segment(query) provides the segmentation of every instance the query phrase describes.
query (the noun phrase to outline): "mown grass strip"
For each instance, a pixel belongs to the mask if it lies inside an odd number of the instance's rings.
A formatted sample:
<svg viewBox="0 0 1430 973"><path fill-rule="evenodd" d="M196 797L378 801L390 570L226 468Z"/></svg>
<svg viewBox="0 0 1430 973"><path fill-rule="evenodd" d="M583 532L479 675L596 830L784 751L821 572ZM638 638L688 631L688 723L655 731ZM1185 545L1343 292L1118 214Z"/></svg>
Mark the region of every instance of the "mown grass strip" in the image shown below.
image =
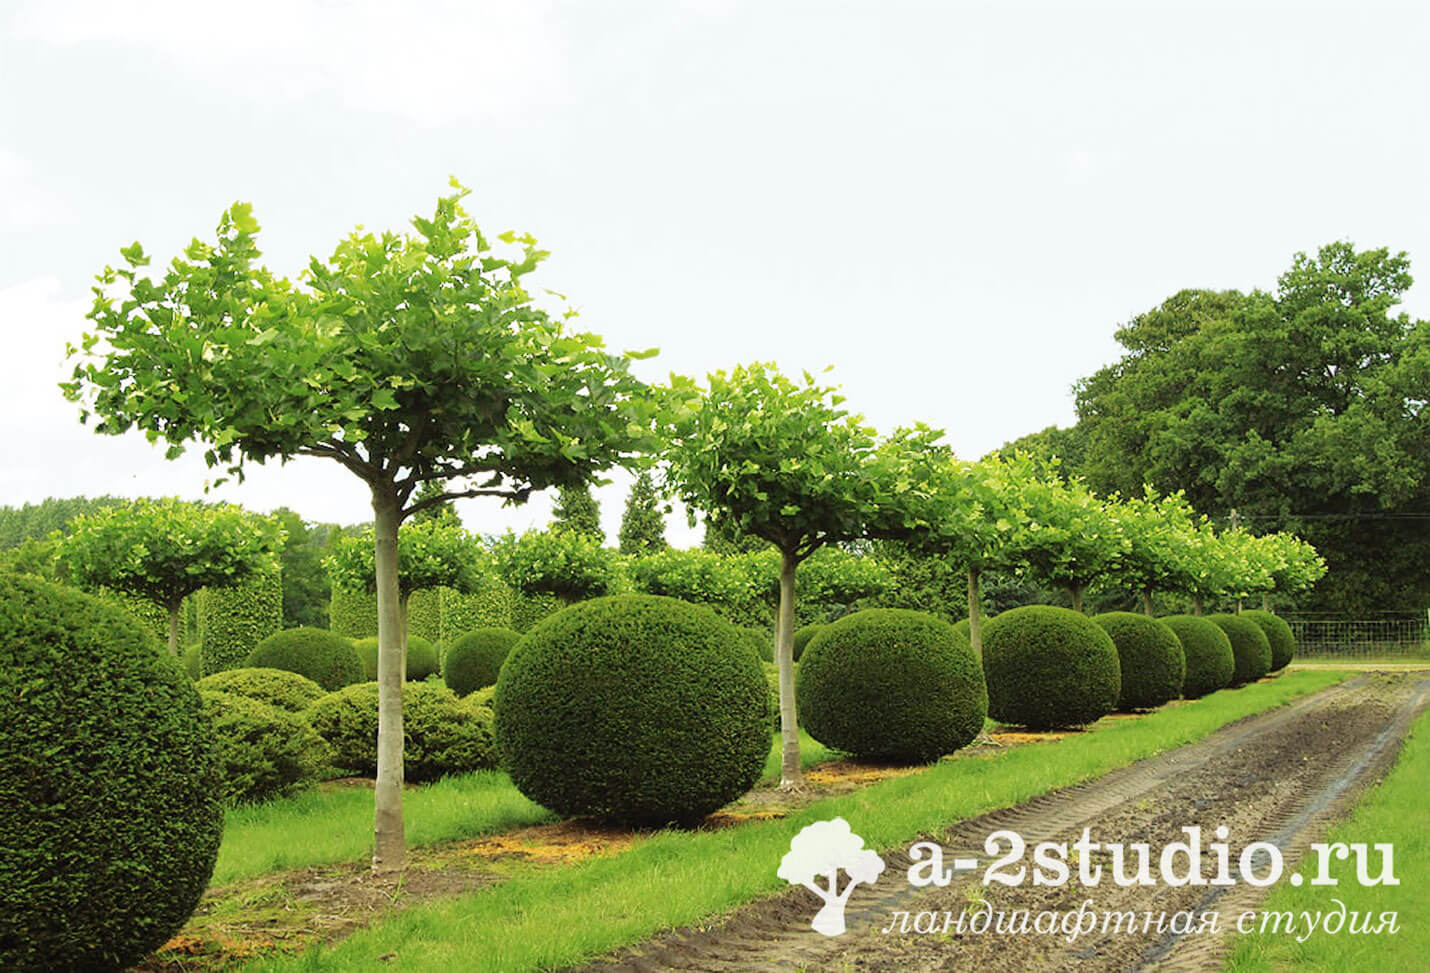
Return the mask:
<svg viewBox="0 0 1430 973"><path fill-rule="evenodd" d="M1377 928L1381 913L1397 912L1400 932L1350 935L1343 926L1334 935L1319 929L1301 944L1295 935L1257 931L1237 938L1226 968L1235 973L1285 969L1334 971L1355 970L1424 970L1430 955L1430 832L1424 821L1426 782L1430 780L1430 716L1430 712L1419 717L1393 768L1380 785L1365 793L1348 819L1331 829L1327 842L1391 843L1399 886L1360 886L1350 860L1332 863L1339 885L1314 887L1308 883L1316 872L1315 857L1307 856L1299 870L1307 883L1298 888L1290 885L1288 875L1275 888L1260 911L1321 914L1339 911L1332 899L1343 901L1347 913L1373 914ZM1372 856L1372 874L1379 872L1379 854Z"/></svg>
<svg viewBox="0 0 1430 973"><path fill-rule="evenodd" d="M372 791L364 786L334 790L316 790L254 806L233 809L227 815L223 841L211 884L217 886L282 870L362 860L371 853L372 819ZM479 837L554 820L554 815L522 796L503 772L486 771L452 777L408 791L404 797L409 846L416 847ZM834 758L836 754L802 733L802 764L807 768ZM777 782L781 768L777 737L763 770L762 783Z"/></svg>
<svg viewBox="0 0 1430 973"><path fill-rule="evenodd" d="M1137 720L1119 721L1056 741L987 754L969 753L919 774L887 780L853 793L815 803L787 817L710 832L662 832L622 854L513 880L458 899L410 908L333 946L259 961L250 968L261 970L372 968L379 957L395 959L403 970L449 969L511 971L561 967L646 938L661 929L690 924L787 887L774 874L793 834L809 823L842 814L869 845L880 849L903 845L919 834L1068 785L1201 738L1227 723L1325 688L1348 677L1344 672L1302 672L1159 711Z"/></svg>

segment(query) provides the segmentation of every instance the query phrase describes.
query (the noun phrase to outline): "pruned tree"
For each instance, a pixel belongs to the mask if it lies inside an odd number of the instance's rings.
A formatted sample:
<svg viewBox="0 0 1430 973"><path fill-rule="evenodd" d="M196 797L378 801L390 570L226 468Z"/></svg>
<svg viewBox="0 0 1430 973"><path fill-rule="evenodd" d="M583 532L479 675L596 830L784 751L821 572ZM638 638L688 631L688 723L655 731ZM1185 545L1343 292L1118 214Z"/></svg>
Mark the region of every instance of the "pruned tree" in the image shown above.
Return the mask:
<svg viewBox="0 0 1430 973"><path fill-rule="evenodd" d="M497 572L510 587L525 595L552 595L564 605L610 593L616 582L617 568L615 554L589 535L579 531L528 531L520 535L509 531L495 540L491 547Z"/></svg>
<svg viewBox="0 0 1430 973"><path fill-rule="evenodd" d="M1121 525L1103 500L1095 496L1080 479L1061 479L1053 466L1042 475L1030 476L1021 483L1020 504L1028 519L1016 548L1009 551L1031 576L1068 591L1074 611L1082 611L1085 591L1097 578L1114 573L1131 544Z"/></svg>
<svg viewBox="0 0 1430 973"><path fill-rule="evenodd" d="M664 536L664 517L650 472L643 470L637 476L628 496L618 537L620 554L627 555L653 554L670 547Z"/></svg>
<svg viewBox="0 0 1430 973"><path fill-rule="evenodd" d="M1131 543L1110 573L1125 588L1140 595L1145 615L1153 616L1153 595L1166 592L1187 593L1194 586L1194 579L1188 571L1191 562L1185 552L1196 529L1197 517L1181 491L1163 496L1150 486L1145 486L1143 495L1122 500L1114 497L1108 508Z"/></svg>
<svg viewBox="0 0 1430 973"><path fill-rule="evenodd" d="M824 904L812 921L813 929L827 936L838 936L846 931L845 908L851 893L858 884L873 884L886 867L878 853L864 847L864 840L853 832L845 818L837 817L806 826L791 840L790 849L781 861L776 875L788 883L802 885L823 900ZM839 884L839 871L847 873L849 880L841 891Z"/></svg>
<svg viewBox="0 0 1430 973"><path fill-rule="evenodd" d="M338 463L363 482L373 502L375 572L379 619L379 733L375 799L375 871L403 868L401 648L397 562L398 526L406 518L456 498L489 496L520 504L538 489L583 483L647 445L652 396L629 372L631 355L612 354L594 335L573 333L534 302L522 282L547 255L530 236L501 235L502 252L460 208L465 191L454 182L455 193L439 200L433 217L413 219L416 234L353 232L325 260L313 258L297 282L276 276L258 264L257 223L248 204L235 204L222 216L214 243L194 241L157 281L139 273L150 261L137 243L122 250L126 266L102 272L90 318L95 328L72 353L82 356L65 390L101 433L118 434L135 427L168 443L171 458L192 442L203 443L208 464L241 478L244 462L314 455ZM416 496L427 483L445 484L441 492Z"/></svg>
<svg viewBox="0 0 1430 973"><path fill-rule="evenodd" d="M844 398L805 374L803 383L794 382L763 363L710 373L705 390L689 378L673 377L665 428L671 480L692 514L703 510L710 530L759 537L778 551L781 559L777 626L782 746L781 789L802 787L793 669L793 636L797 566L823 546L860 537L879 501L880 482L875 463L875 437L862 418L840 408Z"/></svg>
<svg viewBox="0 0 1430 973"><path fill-rule="evenodd" d="M231 504L203 505L172 498L143 499L112 505L75 517L68 525L69 534L59 541L58 558L69 581L78 585L120 591L145 599L168 613L168 652L178 655L183 599L205 587L228 587L264 568L276 569L285 533L275 520L249 513Z"/></svg>

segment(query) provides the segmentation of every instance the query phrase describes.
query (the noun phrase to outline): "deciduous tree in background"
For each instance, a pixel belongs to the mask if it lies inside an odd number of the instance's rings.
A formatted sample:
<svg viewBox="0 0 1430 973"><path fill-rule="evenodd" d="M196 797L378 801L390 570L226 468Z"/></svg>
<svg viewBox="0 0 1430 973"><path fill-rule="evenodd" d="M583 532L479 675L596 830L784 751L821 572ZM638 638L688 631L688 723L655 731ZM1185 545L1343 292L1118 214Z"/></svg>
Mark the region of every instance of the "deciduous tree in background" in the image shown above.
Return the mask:
<svg viewBox="0 0 1430 973"><path fill-rule="evenodd" d="M60 541L58 557L69 580L81 586L106 588L140 596L168 613L168 647L171 654L178 654L182 600L204 587L229 587L264 567L276 568L284 533L273 519L257 516L230 505L204 505L169 499L143 499L109 506L69 521L69 534Z"/></svg>
<svg viewBox="0 0 1430 973"><path fill-rule="evenodd" d="M124 249L125 267L103 271L73 380L63 387L104 434L136 429L168 443L171 458L192 442L203 443L207 463L241 477L244 461L314 455L337 462L365 483L374 511L374 563L379 616L379 738L375 798L375 871L405 865L402 793L401 629L397 553L399 523L411 515L459 497L494 496L517 504L544 487L581 484L646 444L650 394L629 372L629 356L609 353L594 335L573 333L533 302L522 282L546 256L530 236L502 235L502 253L461 209L459 187L427 218L414 218L415 234L353 232L326 260L313 258L298 281L283 279L258 265L257 224L247 204L236 204L222 216L214 243L194 241L157 281L139 273L149 261L138 243ZM424 483L446 484L441 492L414 499Z"/></svg>

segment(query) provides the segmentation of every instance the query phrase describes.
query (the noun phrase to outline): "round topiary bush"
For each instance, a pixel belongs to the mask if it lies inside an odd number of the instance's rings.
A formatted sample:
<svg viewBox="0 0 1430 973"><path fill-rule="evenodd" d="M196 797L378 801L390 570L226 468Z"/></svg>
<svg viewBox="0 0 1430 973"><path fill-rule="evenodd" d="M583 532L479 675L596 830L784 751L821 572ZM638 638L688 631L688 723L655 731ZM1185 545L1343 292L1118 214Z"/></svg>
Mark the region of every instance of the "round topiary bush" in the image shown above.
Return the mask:
<svg viewBox="0 0 1430 973"><path fill-rule="evenodd" d="M468 704L443 685L429 682L406 683L403 687L404 763L405 780L412 782L432 780L447 774L460 773L497 766L489 708ZM311 724L332 749L332 764L368 776L376 771L379 690L376 682L363 682L329 694L316 701L307 714Z"/></svg>
<svg viewBox="0 0 1430 973"><path fill-rule="evenodd" d="M871 609L850 614L823 628L810 643L800 661L797 677L798 720L812 737L830 747L870 759L925 763L965 746L977 736L987 715L988 701L982 668L967 639L957 633L951 624L932 615L905 609Z"/></svg>
<svg viewBox="0 0 1430 973"><path fill-rule="evenodd" d="M763 662L774 662L774 656L773 635L769 632L755 627L732 625L739 638L741 644L745 646Z"/></svg>
<svg viewBox="0 0 1430 973"><path fill-rule="evenodd" d="M505 628L482 628L457 637L447 648L442 662L442 672L445 684L459 696L465 696L481 688L495 685L502 664L511 650L521 637L520 633Z"/></svg>
<svg viewBox="0 0 1430 973"><path fill-rule="evenodd" d="M365 667L349 639L324 629L303 627L278 632L261 641L247 659L246 666L282 669L305 676L330 692L363 680Z"/></svg>
<svg viewBox="0 0 1430 973"><path fill-rule="evenodd" d="M326 763L327 747L305 718L297 713L250 697L201 687L200 693L212 722L219 752L221 773L221 798L228 804L257 802L287 793L316 779ZM255 670L229 670L235 672Z"/></svg>
<svg viewBox="0 0 1430 973"><path fill-rule="evenodd" d="M793 636L793 661L800 661L804 652L811 640L827 627L823 624L815 623L796 629Z"/></svg>
<svg viewBox="0 0 1430 973"><path fill-rule="evenodd" d="M564 816L586 815L629 824L693 823L747 791L759 777L769 750L768 688L759 660L731 637L729 624L708 609L662 596L622 595L595 599L572 606L541 622L518 643L502 668L495 697L496 733L503 765L525 795Z"/></svg>
<svg viewBox="0 0 1430 973"><path fill-rule="evenodd" d="M291 712L304 712L314 702L325 694L325 690L310 679L297 673L273 668L244 668L223 671L203 678L197 684L200 690L228 693L246 697Z"/></svg>
<svg viewBox="0 0 1430 973"><path fill-rule="evenodd" d="M777 732L781 728L779 667L775 662L761 662L768 688L768 703L770 718L771 730Z"/></svg>
<svg viewBox="0 0 1430 973"><path fill-rule="evenodd" d="M1235 660L1231 642L1223 630L1205 617L1189 615L1166 616L1158 620L1176 634L1183 648L1186 664L1186 671L1181 694L1188 699L1198 698L1229 685L1235 671Z"/></svg>
<svg viewBox="0 0 1430 973"><path fill-rule="evenodd" d="M0 836L0 968L7 970L117 970L129 967L171 937L191 915L212 873L223 825L216 754L210 726L197 690L182 668L128 614L93 597L27 576L0 574Z"/></svg>
<svg viewBox="0 0 1430 973"><path fill-rule="evenodd" d="M1293 633L1288 623L1280 617L1270 612L1259 610L1245 610L1240 613L1242 618L1248 618L1257 624L1266 636L1271 648L1271 660L1269 672L1276 672L1285 668L1294 656L1296 647Z"/></svg>
<svg viewBox="0 0 1430 973"><path fill-rule="evenodd" d="M987 681L990 717L1001 722L1026 725L1035 729L1088 725L1116 708L1121 692L1121 673L1117 650L1110 636L1090 618L1069 609L1044 605L1029 605L1003 612L988 621L983 630L983 665Z"/></svg>
<svg viewBox="0 0 1430 973"><path fill-rule="evenodd" d="M440 665L437 649L429 640L409 633L405 677L407 681L421 681L438 672ZM379 641L377 635L352 640L352 645L362 663L365 681L373 681L377 679Z"/></svg>
<svg viewBox="0 0 1430 973"><path fill-rule="evenodd" d="M1260 625L1246 617L1230 614L1213 614L1206 617L1226 633L1231 642L1235 664L1231 685L1238 686L1258 680L1267 674L1271 667L1272 653L1270 642Z"/></svg>
<svg viewBox="0 0 1430 973"><path fill-rule="evenodd" d="M1094 616L1092 620L1103 628L1112 639L1118 653L1121 679L1120 709L1125 710L1154 708L1180 696L1186 672L1186 657L1180 641L1175 633L1164 624L1145 615L1126 612L1111 612Z"/></svg>

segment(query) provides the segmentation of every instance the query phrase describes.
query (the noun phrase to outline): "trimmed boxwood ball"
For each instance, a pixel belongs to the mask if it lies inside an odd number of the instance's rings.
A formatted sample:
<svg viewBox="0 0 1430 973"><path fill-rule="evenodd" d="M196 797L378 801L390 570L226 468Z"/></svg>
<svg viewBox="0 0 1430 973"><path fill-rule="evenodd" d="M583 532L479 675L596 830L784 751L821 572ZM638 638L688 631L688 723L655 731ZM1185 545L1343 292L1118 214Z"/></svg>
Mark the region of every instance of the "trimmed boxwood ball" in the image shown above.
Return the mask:
<svg viewBox="0 0 1430 973"><path fill-rule="evenodd" d="M325 690L310 679L297 673L271 668L244 668L223 671L203 678L196 684L200 690L229 693L246 697L291 712L304 712L314 702L325 694Z"/></svg>
<svg viewBox="0 0 1430 973"><path fill-rule="evenodd" d="M331 692L363 680L364 666L350 640L327 630L307 627L279 631L260 642L247 659L246 666L282 669L305 676Z"/></svg>
<svg viewBox="0 0 1430 973"><path fill-rule="evenodd" d="M316 779L326 763L327 746L300 713L260 701L252 697L200 687L200 693L213 725L220 758L222 799L229 804L251 803L282 795Z"/></svg>
<svg viewBox="0 0 1430 973"><path fill-rule="evenodd" d="M558 813L638 825L691 824L748 791L759 777L770 747L767 683L759 660L731 637L730 625L706 608L659 595L622 595L593 599L570 607L542 621L519 642L503 665L495 694L496 734L504 768L524 795Z"/></svg>
<svg viewBox="0 0 1430 973"><path fill-rule="evenodd" d="M769 632L754 627L732 625L742 645L746 646L759 659L763 662L774 662L774 656L773 635Z"/></svg>
<svg viewBox="0 0 1430 973"><path fill-rule="evenodd" d="M989 707L982 667L968 641L949 623L930 614L904 609L871 609L850 614L824 627L809 644L799 663L796 688L800 725L821 744L865 758L915 763L931 762L970 743L982 728Z"/></svg>
<svg viewBox="0 0 1430 973"><path fill-rule="evenodd" d="M1080 726L1091 723L1115 709L1121 694L1121 671L1117 649L1108 633L1082 613L1055 606L1031 605L1008 610L988 620L983 629L983 663L989 695L989 715L1000 722L1025 725L1037 729Z"/></svg>
<svg viewBox="0 0 1430 973"><path fill-rule="evenodd" d="M129 614L90 596L27 576L0 575L0 789L0 970L119 970L129 967L173 936L192 913L212 873L223 825L216 754L210 723L191 679Z"/></svg>
<svg viewBox="0 0 1430 973"><path fill-rule="evenodd" d="M420 681L438 672L440 667L437 649L428 639L408 633L408 640L405 678L409 681ZM352 640L352 645L362 663L364 677L363 681L377 680L378 652L379 644L377 635L368 637Z"/></svg>
<svg viewBox="0 0 1430 973"><path fill-rule="evenodd" d="M1125 710L1154 708L1181 695L1186 671L1186 658L1180 640L1170 628L1153 618L1129 612L1110 612L1094 616L1092 620L1103 628L1112 639L1118 652L1121 678L1120 709Z"/></svg>
<svg viewBox="0 0 1430 973"><path fill-rule="evenodd" d="M812 639L827 627L825 624L816 623L803 626L795 630L793 637L793 661L801 660L803 653Z"/></svg>
<svg viewBox="0 0 1430 973"><path fill-rule="evenodd" d="M1188 699L1199 698L1229 685L1235 671L1235 659L1230 639L1222 629L1205 617L1184 614L1164 617L1158 620L1176 634L1183 648L1186 664L1186 671L1181 694Z"/></svg>
<svg viewBox="0 0 1430 973"><path fill-rule="evenodd" d="M1232 614L1213 614L1206 617L1226 633L1231 642L1235 664L1231 685L1238 686L1258 680L1269 672L1272 659L1271 644L1261 626L1249 618Z"/></svg>
<svg viewBox="0 0 1430 973"><path fill-rule="evenodd" d="M447 648L442 661L442 675L447 686L459 696L465 696L481 688L495 685L502 664L511 650L522 636L514 630L502 628L482 628L467 633L454 640Z"/></svg>
<svg viewBox="0 0 1430 973"><path fill-rule="evenodd" d="M1269 672L1276 672L1285 668L1294 657L1296 645L1293 633L1288 623L1280 617L1270 612L1259 610L1242 610L1241 617L1250 619L1260 626L1267 637L1272 652Z"/></svg>
<svg viewBox="0 0 1430 973"><path fill-rule="evenodd" d="M496 766L490 709L462 701L444 685L427 681L403 684L404 776L408 782L429 781L447 774L467 772ZM329 694L316 701L307 713L311 724L332 749L332 764L365 775L376 773L379 687L375 682L363 682Z"/></svg>

